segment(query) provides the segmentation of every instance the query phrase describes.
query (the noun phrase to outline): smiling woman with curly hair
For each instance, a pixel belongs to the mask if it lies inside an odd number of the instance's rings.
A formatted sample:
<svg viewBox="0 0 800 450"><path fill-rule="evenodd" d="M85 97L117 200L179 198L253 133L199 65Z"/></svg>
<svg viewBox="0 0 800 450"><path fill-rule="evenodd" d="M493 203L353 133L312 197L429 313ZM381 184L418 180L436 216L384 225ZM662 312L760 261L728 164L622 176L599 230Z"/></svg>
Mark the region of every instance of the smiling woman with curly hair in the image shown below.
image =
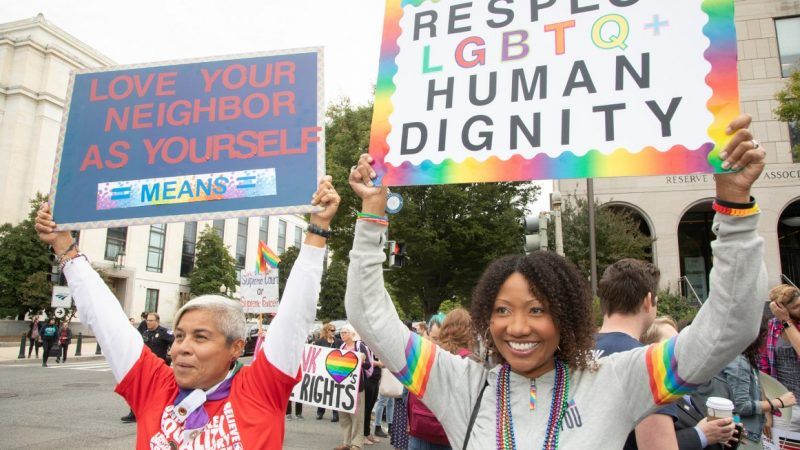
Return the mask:
<svg viewBox="0 0 800 450"><path fill-rule="evenodd" d="M454 449L566 448L619 450L636 424L659 406L677 400L717 373L756 337L761 306L757 299L766 294L766 273L763 263L763 241L756 233L759 211L750 196L750 187L763 171L764 152L746 129L751 118L744 116L732 121L729 133L733 135L725 150L723 167L737 170L733 173L715 176L717 195L713 228L718 238L713 243L714 269L711 273L709 296L693 325L668 341L608 356L595 363L589 359L592 342L591 299L584 279L573 265L560 256L545 252L500 258L487 268L474 291L472 313L475 329L491 346L498 364L490 367L445 351L430 341L409 332L400 320L385 287L383 278L386 189L374 186L375 173L370 155L363 155L350 174L350 186L363 201L350 258L345 305L349 320L394 375L436 415Z"/></svg>
<svg viewBox="0 0 800 450"><path fill-rule="evenodd" d="M492 323L503 315L496 310L495 303L506 282L510 279L526 283L533 297L539 300L541 308L552 317L553 330L559 334L560 340L551 343L553 348L540 347L534 351L552 353L571 367L578 369L585 369L589 363L595 330L592 317L591 296L587 283L574 265L562 257L550 252L535 252L527 256L515 255L503 257L495 261L487 268L473 291L471 313L474 330L486 339L486 343L492 351L493 359L499 364L509 362L504 355L508 355L509 359L515 359L517 352L511 351L505 352L499 347L507 344L494 341L494 333L490 333ZM530 355L526 354L522 357L530 360Z"/></svg>

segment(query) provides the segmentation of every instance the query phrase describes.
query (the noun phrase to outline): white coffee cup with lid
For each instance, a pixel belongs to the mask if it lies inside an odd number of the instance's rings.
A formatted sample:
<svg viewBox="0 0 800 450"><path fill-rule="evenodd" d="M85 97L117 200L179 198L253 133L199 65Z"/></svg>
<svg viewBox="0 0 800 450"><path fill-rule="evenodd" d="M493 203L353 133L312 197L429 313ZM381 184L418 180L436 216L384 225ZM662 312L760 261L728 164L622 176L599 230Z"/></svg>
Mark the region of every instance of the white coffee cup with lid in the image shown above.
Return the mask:
<svg viewBox="0 0 800 450"><path fill-rule="evenodd" d="M734 405L732 401L728 399L719 397L709 397L706 402L708 420L713 420L725 418L732 418L733 415Z"/></svg>

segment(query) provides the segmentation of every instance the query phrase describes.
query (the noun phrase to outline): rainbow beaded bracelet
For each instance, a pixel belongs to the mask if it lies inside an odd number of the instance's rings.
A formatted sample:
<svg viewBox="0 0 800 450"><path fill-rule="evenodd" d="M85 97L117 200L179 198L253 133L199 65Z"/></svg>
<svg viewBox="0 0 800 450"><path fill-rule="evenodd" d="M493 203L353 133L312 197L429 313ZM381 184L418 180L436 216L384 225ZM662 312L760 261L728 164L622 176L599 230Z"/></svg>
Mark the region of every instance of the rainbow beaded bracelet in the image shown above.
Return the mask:
<svg viewBox="0 0 800 450"><path fill-rule="evenodd" d="M716 198L711 206L713 210L721 214L739 217L745 217L760 213L760 209L753 198L751 196L751 202L747 203L737 203L729 202Z"/></svg>
<svg viewBox="0 0 800 450"><path fill-rule="evenodd" d="M388 216L381 216L373 214L361 212L357 214L357 220L360 220L375 223L384 226L388 226Z"/></svg>

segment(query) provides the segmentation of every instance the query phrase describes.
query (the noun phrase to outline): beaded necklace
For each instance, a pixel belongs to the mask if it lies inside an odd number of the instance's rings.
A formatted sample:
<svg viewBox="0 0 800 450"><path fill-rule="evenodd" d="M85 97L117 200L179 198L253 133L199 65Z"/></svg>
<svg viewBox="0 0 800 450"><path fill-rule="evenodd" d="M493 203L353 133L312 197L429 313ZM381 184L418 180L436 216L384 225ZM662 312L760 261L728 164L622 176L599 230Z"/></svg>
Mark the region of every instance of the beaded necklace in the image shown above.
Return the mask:
<svg viewBox="0 0 800 450"><path fill-rule="evenodd" d="M496 448L502 450L516 450L513 420L511 410L510 374L511 372L509 363L504 363L498 373L496 387ZM558 359L555 359L555 372L554 389L550 409L546 434L542 450L554 450L558 449L559 434L562 420L568 406L568 399L570 384L570 374L569 367ZM535 397L535 390L530 394Z"/></svg>

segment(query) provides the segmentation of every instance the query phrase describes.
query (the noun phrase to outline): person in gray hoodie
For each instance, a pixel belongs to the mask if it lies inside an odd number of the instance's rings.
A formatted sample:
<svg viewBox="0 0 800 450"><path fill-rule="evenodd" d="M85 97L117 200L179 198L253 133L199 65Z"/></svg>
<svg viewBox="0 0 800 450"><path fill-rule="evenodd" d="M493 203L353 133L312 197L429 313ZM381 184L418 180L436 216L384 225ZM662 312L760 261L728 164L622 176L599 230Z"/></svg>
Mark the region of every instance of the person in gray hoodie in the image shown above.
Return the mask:
<svg viewBox="0 0 800 450"><path fill-rule="evenodd" d="M350 185L363 202L350 257L345 307L350 321L369 347L382 356L387 368L438 417L453 448L483 449L546 448L619 450L635 425L659 406L673 402L716 374L755 338L766 290L766 273L763 262L763 240L755 233L760 212L750 195L750 187L763 171L765 154L747 128L752 118L743 115L732 122L726 132L732 137L721 153L722 168L735 170L715 177L716 187L713 252L715 264L710 276L710 295L694 322L673 339L609 356L598 362L591 362L591 297L585 281L573 264L550 252L501 258L489 266L476 287L471 314L476 331L487 343L497 364L490 368L442 350L433 343L408 331L403 325L384 286L382 266L384 262L386 188L375 187L371 156L363 154L350 173Z"/></svg>

